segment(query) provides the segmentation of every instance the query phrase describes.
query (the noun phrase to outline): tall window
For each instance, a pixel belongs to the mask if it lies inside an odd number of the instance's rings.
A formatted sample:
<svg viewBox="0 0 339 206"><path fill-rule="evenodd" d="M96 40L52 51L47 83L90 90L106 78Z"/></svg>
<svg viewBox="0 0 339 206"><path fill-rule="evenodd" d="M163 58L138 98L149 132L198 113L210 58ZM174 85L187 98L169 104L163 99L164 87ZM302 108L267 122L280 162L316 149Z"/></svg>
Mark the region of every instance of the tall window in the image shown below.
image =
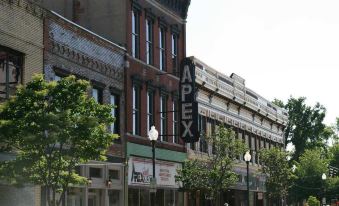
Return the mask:
<svg viewBox="0 0 339 206"><path fill-rule="evenodd" d="M139 12L136 10L132 10L132 56L136 58L139 58L139 27L140 23Z"/></svg>
<svg viewBox="0 0 339 206"><path fill-rule="evenodd" d="M115 119L115 120L110 126L110 131L115 134L119 134L119 125L120 120L119 115L119 111L120 107L119 102L119 96L115 94L111 94L110 97L110 104L114 106L111 110L111 114Z"/></svg>
<svg viewBox="0 0 339 206"><path fill-rule="evenodd" d="M150 90L147 93L147 131L149 131L150 130L152 125L154 125L154 92Z"/></svg>
<svg viewBox="0 0 339 206"><path fill-rule="evenodd" d="M153 24L152 20L151 20L147 18L146 21L146 63L149 64L153 64Z"/></svg>
<svg viewBox="0 0 339 206"><path fill-rule="evenodd" d="M165 56L165 29L162 27L160 27L159 30L159 56L160 54L159 59L159 66L160 70L165 70L165 63L166 65Z"/></svg>
<svg viewBox="0 0 339 206"><path fill-rule="evenodd" d="M140 88L138 86L134 85L133 88L133 122L133 135L140 135Z"/></svg>
<svg viewBox="0 0 339 206"><path fill-rule="evenodd" d="M173 114L172 125L173 143L177 143L178 145L179 141L178 126L178 103L177 99L173 99L172 104L172 110Z"/></svg>
<svg viewBox="0 0 339 206"><path fill-rule="evenodd" d="M96 102L101 103L102 103L102 90L98 88L94 87L92 89L92 96L95 100Z"/></svg>
<svg viewBox="0 0 339 206"><path fill-rule="evenodd" d="M23 55L18 52L12 50L4 47L0 46L0 102L8 98L15 93L16 89L16 86L21 83L22 79L22 77Z"/></svg>
<svg viewBox="0 0 339 206"><path fill-rule="evenodd" d="M177 58L178 52L178 36L176 34L172 34L171 42L172 46L171 54L172 60L173 73L176 75L177 75L178 62Z"/></svg>
<svg viewBox="0 0 339 206"><path fill-rule="evenodd" d="M167 132L167 97L165 95L161 95L160 100L160 134L162 135L161 138L162 141L168 141Z"/></svg>

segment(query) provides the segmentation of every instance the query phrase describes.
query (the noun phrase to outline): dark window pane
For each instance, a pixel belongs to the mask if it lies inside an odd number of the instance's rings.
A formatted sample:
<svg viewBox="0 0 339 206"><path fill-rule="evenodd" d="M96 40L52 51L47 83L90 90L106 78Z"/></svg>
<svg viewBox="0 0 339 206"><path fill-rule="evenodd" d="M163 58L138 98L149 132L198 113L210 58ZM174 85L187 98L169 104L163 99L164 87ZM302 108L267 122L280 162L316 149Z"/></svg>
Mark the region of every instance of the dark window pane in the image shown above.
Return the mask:
<svg viewBox="0 0 339 206"><path fill-rule="evenodd" d="M97 178L101 178L102 176L102 169L100 168L90 168L90 177L93 178L91 177Z"/></svg>
<svg viewBox="0 0 339 206"><path fill-rule="evenodd" d="M119 170L109 170L109 179L119 180L120 178L120 174Z"/></svg>

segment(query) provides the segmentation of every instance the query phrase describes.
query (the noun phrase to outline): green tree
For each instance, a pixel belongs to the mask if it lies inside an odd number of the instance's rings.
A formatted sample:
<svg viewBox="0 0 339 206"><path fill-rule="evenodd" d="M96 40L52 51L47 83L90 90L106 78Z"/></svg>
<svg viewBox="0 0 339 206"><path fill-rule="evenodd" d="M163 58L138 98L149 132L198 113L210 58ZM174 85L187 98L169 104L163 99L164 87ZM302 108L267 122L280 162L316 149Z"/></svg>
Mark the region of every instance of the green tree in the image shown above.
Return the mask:
<svg viewBox="0 0 339 206"><path fill-rule="evenodd" d="M313 107L306 105L306 98L302 97L296 98L291 97L285 106L285 109L287 109L289 118L288 124L285 131L285 140L286 144L291 143L294 145L295 149L294 153L292 155L292 160L298 160L301 154L303 154L306 149L312 149L320 147L326 148L326 142L330 135L329 131L325 130L326 126L323 122L325 115L326 110L323 106L318 103Z"/></svg>
<svg viewBox="0 0 339 206"><path fill-rule="evenodd" d="M331 148L330 146L329 152L330 156L329 154L330 158L330 165L334 167L339 168L339 143L334 144Z"/></svg>
<svg viewBox="0 0 339 206"><path fill-rule="evenodd" d="M272 102L274 104L279 107L284 108L285 106L284 102L280 100L275 98Z"/></svg>
<svg viewBox="0 0 339 206"><path fill-rule="evenodd" d="M285 199L288 194L289 189L291 186L291 182L293 179L292 171L290 167L287 159L289 155L287 152L278 148L273 148L269 149L265 149L260 152L260 159L263 164L262 168L262 172L267 175L266 184L267 191L270 198L275 199L281 199L281 198Z"/></svg>
<svg viewBox="0 0 339 206"><path fill-rule="evenodd" d="M235 163L236 158L243 154L245 151L245 145L242 141L237 139L234 132L221 126L217 130L215 134L210 137L206 137L207 142L211 145L213 145L213 154L211 154L205 159L197 159L189 160L185 162L182 169L178 170L178 174L176 177L176 181L182 181L184 190L193 191L201 190L208 193L213 199L215 204L218 204L217 199L220 192L228 188L237 181L237 174L232 170Z"/></svg>
<svg viewBox="0 0 339 206"><path fill-rule="evenodd" d="M317 198L313 196L309 196L307 200L307 202L308 206L320 206L320 202Z"/></svg>
<svg viewBox="0 0 339 206"><path fill-rule="evenodd" d="M3 149L16 153L16 159L2 162L0 169L0 177L13 184L28 182L44 186L47 191L47 199L50 206L60 205L67 189L72 185L87 183L86 179L77 175L74 169L77 165L88 162L90 160L104 160L105 156L106 150L116 135L109 133L106 126L110 124L115 120L110 114L111 106L98 104L94 99L87 96L89 86L89 82L82 80L78 80L73 76L66 77L59 81L46 82L41 75L36 75L25 87L21 86L10 100L1 105L0 110L0 141L3 145ZM62 194L57 198L57 193Z"/></svg>
<svg viewBox="0 0 339 206"><path fill-rule="evenodd" d="M325 187L325 182L322 178L322 173L328 174L328 160L324 158L324 153L319 149L314 150L306 150L300 157L299 162L296 162L296 168L295 173L296 179L292 188L291 193L296 199L300 201L309 197L310 196L314 196L319 197L322 195L322 191Z"/></svg>

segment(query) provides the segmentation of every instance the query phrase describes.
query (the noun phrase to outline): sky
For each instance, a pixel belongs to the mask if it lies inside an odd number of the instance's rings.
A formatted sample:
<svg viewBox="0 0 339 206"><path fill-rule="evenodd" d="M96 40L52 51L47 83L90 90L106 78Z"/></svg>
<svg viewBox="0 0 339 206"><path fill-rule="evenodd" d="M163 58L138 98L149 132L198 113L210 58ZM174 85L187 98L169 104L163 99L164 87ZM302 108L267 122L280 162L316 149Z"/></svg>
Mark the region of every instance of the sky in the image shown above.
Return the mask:
<svg viewBox="0 0 339 206"><path fill-rule="evenodd" d="M187 56L194 56L213 68L227 75L235 73L244 78L246 86L268 100L276 98L286 101L290 96L297 97L303 96L307 98L307 104L313 107L317 101L327 108L325 124L333 124L339 115L339 29L339 0L333 0L227 0L191 0L187 21Z"/></svg>

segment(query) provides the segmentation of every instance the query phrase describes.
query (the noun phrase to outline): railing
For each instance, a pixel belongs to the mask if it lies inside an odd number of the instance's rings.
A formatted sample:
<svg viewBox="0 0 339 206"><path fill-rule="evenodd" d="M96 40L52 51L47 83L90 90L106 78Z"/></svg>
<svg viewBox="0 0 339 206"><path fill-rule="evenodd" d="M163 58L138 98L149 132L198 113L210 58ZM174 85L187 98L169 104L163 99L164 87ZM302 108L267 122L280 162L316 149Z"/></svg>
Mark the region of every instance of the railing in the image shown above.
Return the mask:
<svg viewBox="0 0 339 206"><path fill-rule="evenodd" d="M246 94L246 89L245 87L243 91L222 81L217 78L217 74L213 75L197 67L196 68L196 79L202 82L205 82L205 86L214 88L218 88L220 92L225 93L231 96L236 97L236 99L241 100L247 103L250 103L254 108L258 110L259 109L265 113L269 114L275 118L279 120L281 120L285 122L287 121L287 117L286 115L282 115L283 110L281 108L277 108L277 111L261 103L256 99L250 95ZM230 82L234 82L233 78L227 77ZM264 100L266 104L271 102ZM223 78L226 78L224 75Z"/></svg>

